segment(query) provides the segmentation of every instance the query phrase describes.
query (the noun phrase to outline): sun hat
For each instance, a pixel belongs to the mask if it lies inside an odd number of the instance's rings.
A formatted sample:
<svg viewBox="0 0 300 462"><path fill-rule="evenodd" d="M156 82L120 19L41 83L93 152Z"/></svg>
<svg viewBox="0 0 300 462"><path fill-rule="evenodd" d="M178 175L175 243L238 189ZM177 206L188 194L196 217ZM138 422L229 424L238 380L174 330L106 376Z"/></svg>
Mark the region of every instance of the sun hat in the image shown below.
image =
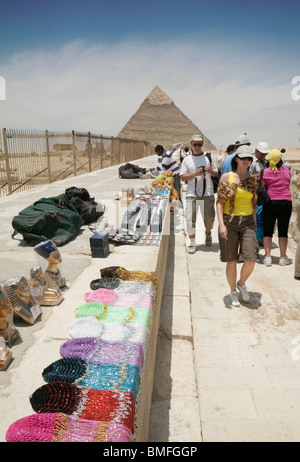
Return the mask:
<svg viewBox="0 0 300 462"><path fill-rule="evenodd" d="M104 421L114 423L119 423L127 426L132 433L134 433L135 411L135 405L134 396L131 392L104 390L95 390L83 387L79 387L75 384L71 384L61 381L51 382L36 389L30 397L30 403L34 411L38 413L56 413L58 412L82 419Z"/></svg>
<svg viewBox="0 0 300 462"><path fill-rule="evenodd" d="M269 152L269 147L268 143L264 142L259 142L256 147L257 151L258 151L263 154L268 154Z"/></svg>
<svg viewBox="0 0 300 462"><path fill-rule="evenodd" d="M251 147L246 145L242 145L237 149L235 154L240 158L244 158L251 157L252 159L254 158L253 153L253 151Z"/></svg>
<svg viewBox="0 0 300 462"><path fill-rule="evenodd" d="M282 154L279 149L271 149L267 157L267 161L268 159L270 169L273 170L274 174L277 170L277 165L280 161L282 157Z"/></svg>
<svg viewBox="0 0 300 462"><path fill-rule="evenodd" d="M193 135L190 141L190 142L197 141L203 142L204 140L202 136L197 134L195 135Z"/></svg>
<svg viewBox="0 0 300 462"><path fill-rule="evenodd" d="M27 416L22 418L13 423L6 432L6 441L9 442L133 442L133 436L128 427L122 424L82 419L61 413L43 413Z"/></svg>

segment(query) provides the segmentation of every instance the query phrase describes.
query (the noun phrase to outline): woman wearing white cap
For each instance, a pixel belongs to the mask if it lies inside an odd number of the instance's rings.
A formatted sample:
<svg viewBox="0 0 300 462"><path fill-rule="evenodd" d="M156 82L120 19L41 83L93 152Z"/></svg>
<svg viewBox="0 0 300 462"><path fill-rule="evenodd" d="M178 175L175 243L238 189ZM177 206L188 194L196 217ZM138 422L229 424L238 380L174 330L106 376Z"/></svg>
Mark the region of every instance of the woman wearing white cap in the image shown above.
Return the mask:
<svg viewBox="0 0 300 462"><path fill-rule="evenodd" d="M242 299L246 302L250 302L250 297L247 291L245 284L253 271L257 257L256 224L256 198L257 178L249 174L249 167L253 159L252 149L245 145L238 148L235 157L232 162L232 171L221 175L217 198L217 215L219 223L219 235L220 253L221 261L226 262L226 276L231 292L230 296L231 306L240 306L237 289L241 292ZM239 280L237 283L237 264L239 252L244 262L240 274Z"/></svg>

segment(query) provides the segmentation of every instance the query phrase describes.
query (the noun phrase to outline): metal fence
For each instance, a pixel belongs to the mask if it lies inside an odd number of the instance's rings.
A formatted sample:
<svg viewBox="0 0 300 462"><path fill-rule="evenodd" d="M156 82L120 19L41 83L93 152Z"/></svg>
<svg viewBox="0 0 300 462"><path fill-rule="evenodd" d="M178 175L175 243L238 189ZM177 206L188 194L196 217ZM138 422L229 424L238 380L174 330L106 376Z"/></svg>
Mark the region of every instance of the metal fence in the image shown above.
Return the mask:
<svg viewBox="0 0 300 462"><path fill-rule="evenodd" d="M114 137L110 137L94 134L89 132L83 133L73 131L61 133L48 131L4 129L0 133L0 196L5 196L41 185L50 183L70 177L75 176L127 162L131 162L137 159L151 155L151 147L149 142L132 140Z"/></svg>

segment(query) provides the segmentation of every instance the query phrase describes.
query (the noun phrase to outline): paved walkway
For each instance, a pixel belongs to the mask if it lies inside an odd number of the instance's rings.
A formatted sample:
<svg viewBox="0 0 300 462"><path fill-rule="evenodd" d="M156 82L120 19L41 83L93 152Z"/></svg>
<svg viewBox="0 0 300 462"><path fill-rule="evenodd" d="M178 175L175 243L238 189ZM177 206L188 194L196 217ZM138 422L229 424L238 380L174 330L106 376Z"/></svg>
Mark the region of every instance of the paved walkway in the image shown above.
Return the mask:
<svg viewBox="0 0 300 462"><path fill-rule="evenodd" d="M184 441L205 442L258 441L275 442L299 441L300 437L300 282L293 277L294 265L283 267L278 266L279 256L278 248L273 249L273 267L266 267L259 261L247 285L251 298L250 304L241 303L240 308L230 308L229 292L225 275L225 264L220 262L216 222L213 231L213 245L209 248L204 245L204 230L201 218L198 222L197 251L194 255L187 254L183 233L171 235L166 280L161 310L161 320L157 350L156 371L150 422L149 441L175 442ZM295 244L290 241L288 255L293 258L295 252Z"/></svg>
<svg viewBox="0 0 300 462"><path fill-rule="evenodd" d="M149 442L252 441L300 441L300 283L293 278L293 266L278 267L278 248L273 248L274 264L269 269L258 262L248 285L252 301L237 308L230 308L224 264L220 263L217 239L217 221L213 230L213 245L209 248L205 247L201 216L198 222L198 248L194 255L187 255L181 223L174 222L176 232L170 235L167 271L161 313L156 365L156 373L152 401ZM89 243L90 230L84 229L74 241L62 248L63 258L62 269L70 282L66 304L44 311L42 323L22 329L22 339L14 348L14 360L8 370L0 374L1 410L0 441L4 441L5 431L15 418L32 413L28 397L42 383L41 370L59 357L59 347L68 334L66 329L74 315L74 310L91 280L99 277L99 268L103 262L91 261ZM1 200L0 214L2 229L0 238L1 254L1 282L12 276L15 267L23 275L37 260L31 248L24 246L21 241L11 239L11 217L26 205L43 196L60 194L67 187L74 185L87 188L96 199L113 207L112 197L124 184L116 178L116 167L105 172L89 174ZM127 247L116 248L105 262L107 266L126 261L130 269L140 268L149 272L156 261L156 254L144 248L138 248L133 252ZM156 155L137 163L142 166L156 165ZM293 257L297 245L290 243L289 256ZM134 180L133 188L138 186L140 180Z"/></svg>

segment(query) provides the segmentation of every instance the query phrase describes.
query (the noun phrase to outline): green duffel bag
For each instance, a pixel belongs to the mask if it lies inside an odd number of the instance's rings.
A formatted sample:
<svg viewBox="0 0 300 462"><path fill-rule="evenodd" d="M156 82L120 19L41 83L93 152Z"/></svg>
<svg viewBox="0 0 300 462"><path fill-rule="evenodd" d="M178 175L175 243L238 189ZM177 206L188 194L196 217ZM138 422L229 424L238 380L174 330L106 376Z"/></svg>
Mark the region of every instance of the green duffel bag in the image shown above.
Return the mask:
<svg viewBox="0 0 300 462"><path fill-rule="evenodd" d="M42 198L35 202L31 205L19 212L19 214L12 219L12 226L15 231L12 236L13 239L16 234L20 233L28 244L35 245L40 242L50 239L54 241L57 246L65 244L77 235L83 223L83 221L76 209L65 194L62 194L54 197Z"/></svg>

